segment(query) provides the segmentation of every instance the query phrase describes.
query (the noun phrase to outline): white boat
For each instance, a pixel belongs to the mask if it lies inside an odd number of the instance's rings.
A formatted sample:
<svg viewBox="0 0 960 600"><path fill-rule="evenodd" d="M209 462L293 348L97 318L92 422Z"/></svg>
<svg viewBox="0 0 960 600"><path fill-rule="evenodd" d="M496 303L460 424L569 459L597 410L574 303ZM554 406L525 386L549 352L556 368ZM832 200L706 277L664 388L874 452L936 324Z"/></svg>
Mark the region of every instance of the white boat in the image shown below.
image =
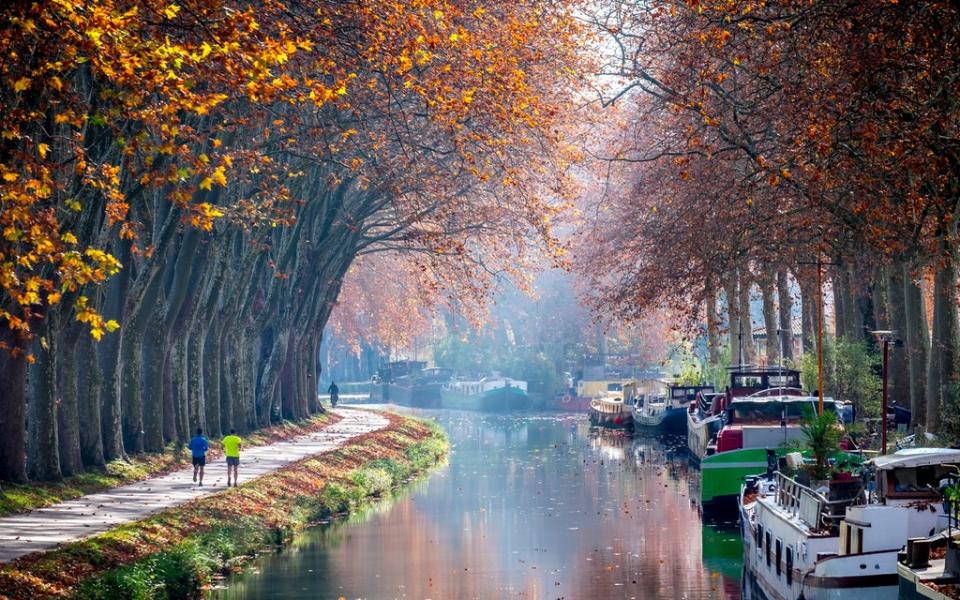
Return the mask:
<svg viewBox="0 0 960 600"><path fill-rule="evenodd" d="M591 400L589 413L591 424L599 426L614 428L628 428L632 427L632 414L630 404L625 402L622 396L605 396Z"/></svg>
<svg viewBox="0 0 960 600"><path fill-rule="evenodd" d="M912 448L871 460L866 470L867 480L849 479L815 490L779 473L748 479L741 494L741 523L744 545L744 597L776 600L809 600L846 599L895 600L898 596L897 556L908 538L932 535L947 526L940 488L941 481L957 471L955 465L960 464L960 450L933 448ZM875 485L871 485L871 470Z"/></svg>

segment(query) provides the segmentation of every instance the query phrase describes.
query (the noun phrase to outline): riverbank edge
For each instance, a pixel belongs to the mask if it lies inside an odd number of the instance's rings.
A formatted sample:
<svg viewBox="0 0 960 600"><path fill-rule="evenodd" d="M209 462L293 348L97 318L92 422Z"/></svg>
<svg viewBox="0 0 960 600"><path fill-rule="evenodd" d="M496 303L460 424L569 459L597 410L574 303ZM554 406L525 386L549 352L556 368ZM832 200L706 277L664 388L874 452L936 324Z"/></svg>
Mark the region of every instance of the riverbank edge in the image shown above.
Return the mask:
<svg viewBox="0 0 960 600"><path fill-rule="evenodd" d="M74 499L156 477L160 477L191 465L189 452L182 444L170 443L163 452L135 454L109 462L102 468L91 468L84 472L53 482L33 482L22 484L4 482L0 491L0 518L21 514ZM313 433L333 425L343 418L328 411L295 421L288 420L243 434L244 447L249 448L278 442ZM216 460L222 456L221 439L211 439L208 460Z"/></svg>
<svg viewBox="0 0 960 600"><path fill-rule="evenodd" d="M390 422L386 428L360 436L338 449L310 457L235 488L157 513L150 517L46 553L27 556L0 567L0 598L195 598L220 573L228 572L260 552L287 543L296 532L331 516L352 512L367 502L405 484L445 459L449 446L446 435L436 423L390 413L382 413Z"/></svg>

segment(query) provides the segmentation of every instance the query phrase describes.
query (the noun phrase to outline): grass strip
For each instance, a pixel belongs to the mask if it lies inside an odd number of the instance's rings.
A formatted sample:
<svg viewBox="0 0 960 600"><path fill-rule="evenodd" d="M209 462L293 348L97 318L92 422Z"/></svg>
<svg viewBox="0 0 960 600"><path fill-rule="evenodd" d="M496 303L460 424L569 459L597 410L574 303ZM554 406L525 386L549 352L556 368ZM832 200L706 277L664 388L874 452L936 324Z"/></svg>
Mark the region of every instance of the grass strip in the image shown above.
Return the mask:
<svg viewBox="0 0 960 600"><path fill-rule="evenodd" d="M297 531L329 516L352 511L368 501L408 482L442 460L449 449L444 431L432 422L386 413L390 423L387 428L361 436L337 450L310 457L238 487L160 512L148 518L43 554L28 556L0 568L0 598L169 599L198 597L218 573L228 572L263 549L287 542Z"/></svg>

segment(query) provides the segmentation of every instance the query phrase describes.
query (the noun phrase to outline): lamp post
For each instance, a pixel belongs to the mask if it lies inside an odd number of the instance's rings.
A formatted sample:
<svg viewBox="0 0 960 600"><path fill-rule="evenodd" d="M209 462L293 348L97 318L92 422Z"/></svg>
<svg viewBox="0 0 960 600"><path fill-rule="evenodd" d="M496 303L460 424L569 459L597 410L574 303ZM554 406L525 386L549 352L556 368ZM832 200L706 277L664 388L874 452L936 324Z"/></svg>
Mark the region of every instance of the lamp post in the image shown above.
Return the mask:
<svg viewBox="0 0 960 600"><path fill-rule="evenodd" d="M881 445L881 454L885 455L887 451L887 416L888 394L888 352L889 346L896 332L888 330L870 332L882 343L882 390Z"/></svg>

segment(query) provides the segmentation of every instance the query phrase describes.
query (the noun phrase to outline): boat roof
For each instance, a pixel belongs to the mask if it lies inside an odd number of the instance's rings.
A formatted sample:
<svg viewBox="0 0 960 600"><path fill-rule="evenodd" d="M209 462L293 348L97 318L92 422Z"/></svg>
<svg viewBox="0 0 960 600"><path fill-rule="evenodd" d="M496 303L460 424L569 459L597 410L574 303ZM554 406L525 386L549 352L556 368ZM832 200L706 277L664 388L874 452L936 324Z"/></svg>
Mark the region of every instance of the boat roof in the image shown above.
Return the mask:
<svg viewBox="0 0 960 600"><path fill-rule="evenodd" d="M819 396L776 395L772 396L746 396L734 397L731 402L731 406L738 404L783 403L804 402L819 402ZM824 397L824 403L835 403L836 401L830 397Z"/></svg>
<svg viewBox="0 0 960 600"><path fill-rule="evenodd" d="M878 470L891 470L897 468L906 468L926 466L948 463L960 463L960 450L947 448L936 448L924 447L903 449L891 454L874 458L872 462Z"/></svg>
<svg viewBox="0 0 960 600"><path fill-rule="evenodd" d="M800 374L798 370L778 365L757 365L744 364L727 367L727 371L732 374L771 374L775 375L782 374Z"/></svg>

